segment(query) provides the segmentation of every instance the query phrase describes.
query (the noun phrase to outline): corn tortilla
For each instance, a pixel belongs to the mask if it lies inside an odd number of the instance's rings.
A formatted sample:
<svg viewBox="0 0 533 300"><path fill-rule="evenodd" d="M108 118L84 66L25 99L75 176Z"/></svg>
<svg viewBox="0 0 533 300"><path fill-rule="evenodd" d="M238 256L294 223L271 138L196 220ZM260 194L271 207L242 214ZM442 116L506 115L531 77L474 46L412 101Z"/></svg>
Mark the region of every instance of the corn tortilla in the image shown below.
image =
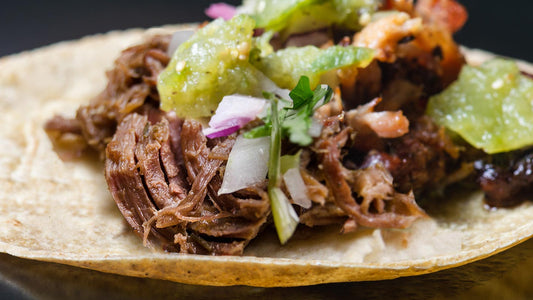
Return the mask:
<svg viewBox="0 0 533 300"><path fill-rule="evenodd" d="M103 174L103 164L95 160L64 162L59 159L43 129L44 122L55 114L73 115L78 106L85 103L105 87L106 79L104 72L109 69L121 50L155 32L173 30L168 28L147 30L137 29L94 36L5 57L0 59L0 104L3 124L0 136L0 251L23 258L54 262L123 275L157 278L185 283L208 285L295 286L334 282L380 280L429 273L461 265L493 255L529 238L533 233L533 202L527 202L515 208L490 211L484 208L481 193L463 194L458 192L429 212L434 221L421 221L408 230L362 230L353 234L339 235L336 227L316 229L312 234L307 230L302 230L285 246L280 246L273 233L267 232L251 243L242 257L220 257L166 253L145 248L122 217L108 191ZM470 63L478 64L492 55L483 51L463 49ZM533 73L533 68L525 63L519 63L523 69Z"/></svg>

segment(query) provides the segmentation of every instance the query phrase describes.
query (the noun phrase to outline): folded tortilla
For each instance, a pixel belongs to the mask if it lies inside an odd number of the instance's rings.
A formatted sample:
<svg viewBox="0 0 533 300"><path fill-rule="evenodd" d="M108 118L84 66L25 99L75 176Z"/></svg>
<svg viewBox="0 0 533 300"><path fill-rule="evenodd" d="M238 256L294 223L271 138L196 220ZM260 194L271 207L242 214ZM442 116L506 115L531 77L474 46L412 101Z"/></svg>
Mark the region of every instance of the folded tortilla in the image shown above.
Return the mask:
<svg viewBox="0 0 533 300"><path fill-rule="evenodd" d="M360 230L356 233L340 235L338 226L299 230L287 245L281 247L274 233L268 230L249 245L243 257L220 257L166 253L146 248L124 220L107 189L103 173L103 164L95 159L66 162L59 159L43 129L44 122L55 114L73 115L79 105L86 103L106 86L105 72L123 49L142 40L148 35L163 31L169 32L175 28L124 31L89 37L7 57L0 58L0 106L3 124L0 136L0 251L24 258L55 262L117 274L164 279L185 283L210 285L293 286L332 282L378 280L429 273L461 265L493 255L529 238L533 233L533 203L529 201L510 209L486 210L481 192L466 194L459 191L428 210L433 220L420 221L407 230ZM482 51L463 49L470 63L478 64L492 55ZM533 74L533 68L525 63L520 63L521 68Z"/></svg>

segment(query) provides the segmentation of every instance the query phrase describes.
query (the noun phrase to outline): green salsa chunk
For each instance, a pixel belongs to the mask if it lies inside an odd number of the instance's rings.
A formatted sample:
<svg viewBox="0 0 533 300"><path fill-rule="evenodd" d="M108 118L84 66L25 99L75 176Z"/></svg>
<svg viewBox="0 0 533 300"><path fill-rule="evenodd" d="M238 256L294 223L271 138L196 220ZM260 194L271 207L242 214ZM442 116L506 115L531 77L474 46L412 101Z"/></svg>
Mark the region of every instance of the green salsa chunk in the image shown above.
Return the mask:
<svg viewBox="0 0 533 300"><path fill-rule="evenodd" d="M514 62L502 59L495 59L485 63L479 67L464 66L460 74L459 79L440 94L432 97L428 103L427 112L438 124L444 126L458 134L473 146L481 149L490 154L515 150L526 146L533 145L533 80L521 75L520 71Z"/></svg>
<svg viewBox="0 0 533 300"><path fill-rule="evenodd" d="M380 0L274 0L270 1L266 0L245 0L243 4L244 11L252 16L257 21L257 27L275 31L285 31L286 34L303 32L336 25L346 29L357 30L362 27L360 18L365 14L369 16L376 11L380 3Z"/></svg>
<svg viewBox="0 0 533 300"><path fill-rule="evenodd" d="M270 30L278 31L284 28L291 17L300 10L309 6L319 1L313 0L246 0L242 3L249 11L250 14L256 22L258 28L263 28Z"/></svg>
<svg viewBox="0 0 533 300"><path fill-rule="evenodd" d="M295 87L301 76L308 76L312 89L320 83L334 83L336 76L335 71L344 68L365 67L372 61L374 54L373 50L365 48L335 46L325 49L309 46L298 48L288 48L274 52L269 42L274 32L268 32L258 38L252 37L255 24L253 19L245 15L239 15L226 22L221 19L216 20L201 29L192 37L178 47L166 69L159 75L157 87L161 98L161 109L167 111L174 110L178 116L196 118L211 116L224 96L238 93L255 96L260 96L267 85L265 75L280 87L290 89Z"/></svg>
<svg viewBox="0 0 533 300"><path fill-rule="evenodd" d="M226 22L221 19L216 20L199 30L192 38L180 45L174 54L167 68L160 74L158 82L158 89L161 99L161 108L167 111L174 110L178 116L199 117L211 116L216 109L223 96L238 93L254 95L260 94L257 71L249 62L249 55L252 45L252 38L255 21L246 15L240 15Z"/></svg>
<svg viewBox="0 0 533 300"><path fill-rule="evenodd" d="M333 46L326 49L322 49L312 46L298 48L292 47L280 50L263 57L258 57L251 62L268 77L274 81L279 87L291 89L295 87L301 76L308 76L311 88L316 87L321 81L322 76L326 75L339 69L349 67L366 67L372 60L374 56L373 50L366 48L361 48L350 46L345 47L339 46Z"/></svg>

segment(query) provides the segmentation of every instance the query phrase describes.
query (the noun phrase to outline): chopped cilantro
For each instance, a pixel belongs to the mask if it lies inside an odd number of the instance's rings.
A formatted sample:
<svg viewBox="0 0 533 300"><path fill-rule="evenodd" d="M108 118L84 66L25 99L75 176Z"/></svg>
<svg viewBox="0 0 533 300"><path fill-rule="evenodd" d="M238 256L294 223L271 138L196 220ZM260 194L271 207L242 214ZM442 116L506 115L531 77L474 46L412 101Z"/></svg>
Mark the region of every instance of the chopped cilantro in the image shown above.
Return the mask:
<svg viewBox="0 0 533 300"><path fill-rule="evenodd" d="M327 86L319 86L313 91L310 87L309 78L303 75L294 89L289 94L292 100L292 105L287 106L280 110L278 115L282 138L287 138L293 143L302 146L307 146L312 142L312 138L309 134L309 129L311 125L313 113L316 106L326 104L331 98L333 91ZM272 125L271 114L268 114L263 120L265 124L255 128L246 133L245 137L250 138L254 138L271 135ZM264 93L264 97L272 101L279 100L273 93Z"/></svg>
<svg viewBox="0 0 533 300"><path fill-rule="evenodd" d="M281 182L281 142L283 138L287 138L293 143L302 146L306 146L312 143L312 138L309 133L309 129L311 125L313 113L315 108L328 102L332 95L332 90L328 87L319 86L313 91L310 89L309 78L302 76L297 85L289 94L292 100L291 105L278 109L278 101L284 101L272 93L264 93L265 98L271 100L271 105L270 112L263 120L265 124L248 131L245 135L246 138L255 138L265 136L271 136L269 165L268 172L269 183L268 190L274 222L280 242L283 244L292 236L297 226L299 221L298 217L286 196L280 188Z"/></svg>

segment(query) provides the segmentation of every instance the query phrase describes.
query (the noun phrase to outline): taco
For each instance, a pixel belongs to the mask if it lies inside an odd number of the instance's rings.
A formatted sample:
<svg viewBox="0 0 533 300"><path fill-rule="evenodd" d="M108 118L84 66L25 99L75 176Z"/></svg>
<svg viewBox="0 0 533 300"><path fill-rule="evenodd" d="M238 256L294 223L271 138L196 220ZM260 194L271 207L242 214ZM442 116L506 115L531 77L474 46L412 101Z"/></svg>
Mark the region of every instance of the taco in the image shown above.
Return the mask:
<svg viewBox="0 0 533 300"><path fill-rule="evenodd" d="M419 1L415 9L410 1L373 2L339 18L328 18L328 13L337 15L337 8L328 2L319 5L302 3L258 17L250 0L240 9L247 14L203 25L192 37L184 30L197 26L112 32L1 59L0 90L5 122L1 136L2 174L0 251L21 257L58 262L118 274L166 279L187 283L219 285L290 286L330 282L385 279L427 273L471 262L505 250L533 235L532 204L526 201L531 181L531 133L522 121L532 109L514 98L523 95L531 99L530 67L497 60L478 68L464 67L465 61L474 67L491 55L457 47L450 35L461 26L466 16L455 1ZM462 95L484 95L480 90L468 90L479 74L492 79L490 88L506 91L518 124L502 135L526 144L483 138L480 142L467 117L448 124L438 116L455 116L446 104ZM299 32L304 16L322 17L320 26ZM64 159L92 150L102 158L75 160ZM223 59L208 61L201 55L214 52ZM228 184L229 173L245 177ZM106 82L102 73L116 60ZM188 37L179 47L169 46L184 36ZM485 203L492 207L513 206L495 210L485 209ZM231 163L231 157L240 142L240 150ZM208 125L201 121L215 112ZM336 90L319 85L325 81ZM270 152L268 159L257 153ZM463 116L461 105L454 108Z"/></svg>

